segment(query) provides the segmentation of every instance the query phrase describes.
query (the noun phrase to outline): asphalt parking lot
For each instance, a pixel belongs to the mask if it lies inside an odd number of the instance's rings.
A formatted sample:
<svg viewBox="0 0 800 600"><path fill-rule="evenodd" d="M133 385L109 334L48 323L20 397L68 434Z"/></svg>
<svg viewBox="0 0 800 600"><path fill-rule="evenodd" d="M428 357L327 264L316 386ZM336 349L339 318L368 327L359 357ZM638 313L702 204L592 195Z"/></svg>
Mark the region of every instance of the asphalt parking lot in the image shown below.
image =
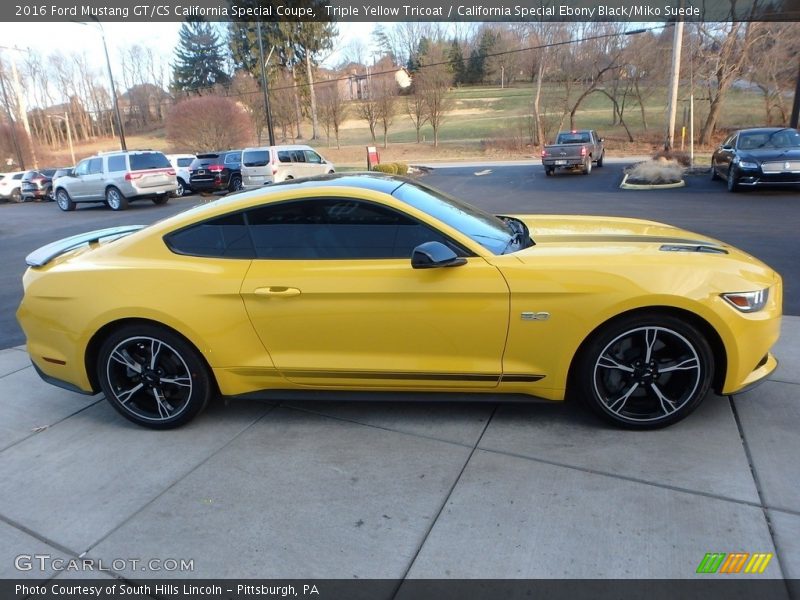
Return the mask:
<svg viewBox="0 0 800 600"><path fill-rule="evenodd" d="M800 316L786 316L776 353L782 365L761 387L735 398L710 396L692 416L664 431L630 432L609 428L574 406L561 404L417 403L216 402L194 422L176 431L158 432L138 428L119 417L101 396L85 397L45 385L33 372L13 322L24 255L38 245L83 230L158 219L197 202L191 196L159 208L144 202L121 214L97 207L64 214L53 204L0 205L0 234L3 244L0 379L0 578L65 578L72 575L52 567L19 571L14 560L21 554L47 554L54 558L125 559L111 574L133 580L149 577L403 579L541 578L692 579L706 552L772 553L773 557L762 575L705 575L701 577L788 579L775 597L800 597L800 526L800 438ZM545 179L540 171L513 165L440 167L425 176L430 183L497 212L560 212L643 216L672 223L729 241L764 259L785 276L788 314L799 315L796 230L798 194L784 191L731 196L710 182L694 180L683 191L634 193L617 190L621 166L612 164L585 177L573 175ZM154 560L193 560L192 571L141 571L141 561ZM395 598L395 587L380 597Z"/></svg>

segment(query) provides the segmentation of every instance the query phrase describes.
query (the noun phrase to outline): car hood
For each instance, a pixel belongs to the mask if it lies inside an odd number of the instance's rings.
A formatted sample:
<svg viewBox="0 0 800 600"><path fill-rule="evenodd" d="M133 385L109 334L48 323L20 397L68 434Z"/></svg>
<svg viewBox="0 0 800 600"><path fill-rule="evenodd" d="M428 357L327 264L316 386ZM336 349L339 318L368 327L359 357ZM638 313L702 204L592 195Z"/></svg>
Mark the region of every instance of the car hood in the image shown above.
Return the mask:
<svg viewBox="0 0 800 600"><path fill-rule="evenodd" d="M628 218L558 215L548 216L514 215L524 221L528 227L535 245L513 254L523 261L546 254L569 255L592 256L602 260L603 256L646 253L699 252L713 254L739 254L736 249L716 239L657 222Z"/></svg>
<svg viewBox="0 0 800 600"><path fill-rule="evenodd" d="M754 160L759 162L768 161L793 161L800 160L800 149L768 149L758 149L739 151L739 156L741 160Z"/></svg>
<svg viewBox="0 0 800 600"><path fill-rule="evenodd" d="M673 226L646 220L616 217L575 216L567 215L539 216L523 215L515 217L524 221L530 230L531 236L537 245L544 244L582 243L615 244L647 243L674 244L679 243L723 247L722 243L712 238L677 228Z"/></svg>

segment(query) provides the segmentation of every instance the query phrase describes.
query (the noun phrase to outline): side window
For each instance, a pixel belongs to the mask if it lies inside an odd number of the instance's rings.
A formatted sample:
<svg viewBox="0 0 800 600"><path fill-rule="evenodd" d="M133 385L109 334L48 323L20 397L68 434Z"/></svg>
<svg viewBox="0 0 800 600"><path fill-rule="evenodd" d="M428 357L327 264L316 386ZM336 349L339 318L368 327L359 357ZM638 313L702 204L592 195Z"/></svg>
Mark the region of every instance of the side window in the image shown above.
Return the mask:
<svg viewBox="0 0 800 600"><path fill-rule="evenodd" d="M303 151L301 150L292 150L291 153L292 161L295 162L305 162L305 155Z"/></svg>
<svg viewBox="0 0 800 600"><path fill-rule="evenodd" d="M189 167L191 164L193 160L192 158L178 158L177 161L177 166L182 168Z"/></svg>
<svg viewBox="0 0 800 600"><path fill-rule="evenodd" d="M102 169L103 159L100 157L96 158L92 158L89 162L88 167L88 174L97 174L102 173Z"/></svg>
<svg viewBox="0 0 800 600"><path fill-rule="evenodd" d="M118 172L127 170L125 155L113 155L108 157L108 168L109 172Z"/></svg>
<svg viewBox="0 0 800 600"><path fill-rule="evenodd" d="M279 151L278 154L278 158L279 162L284 163L288 163L292 162L291 156L289 152L287 151Z"/></svg>
<svg viewBox="0 0 800 600"><path fill-rule="evenodd" d="M168 247L175 253L194 256L228 258L252 258L254 254L250 237L244 222L243 213L235 213L190 226L184 229L171 233L164 238Z"/></svg>
<svg viewBox="0 0 800 600"><path fill-rule="evenodd" d="M312 150L305 150L304 153L306 162L318 164L322 163L322 158L317 153Z"/></svg>
<svg viewBox="0 0 800 600"><path fill-rule="evenodd" d="M417 245L429 241L438 241L454 246L446 237L437 231L395 210L365 201L340 198L319 199L284 202L253 209L246 213L257 258L274 259L377 259L410 258L413 250Z"/></svg>
<svg viewBox="0 0 800 600"><path fill-rule="evenodd" d="M88 174L89 166L89 160L84 160L79 163L75 170L75 175L82 176Z"/></svg>
<svg viewBox="0 0 800 600"><path fill-rule="evenodd" d="M240 154L238 153L230 153L225 156L225 160L224 163L227 164L239 164L241 161Z"/></svg>

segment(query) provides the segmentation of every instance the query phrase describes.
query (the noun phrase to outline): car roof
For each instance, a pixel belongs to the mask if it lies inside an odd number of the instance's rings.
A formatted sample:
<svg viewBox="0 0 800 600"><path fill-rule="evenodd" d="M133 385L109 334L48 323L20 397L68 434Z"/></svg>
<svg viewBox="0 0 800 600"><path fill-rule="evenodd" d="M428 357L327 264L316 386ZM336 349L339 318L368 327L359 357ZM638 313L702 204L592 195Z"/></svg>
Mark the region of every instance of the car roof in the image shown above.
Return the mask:
<svg viewBox="0 0 800 600"><path fill-rule="evenodd" d="M778 131L787 130L793 130L798 131L793 128L789 127L761 127L759 128L750 128L738 130L736 133L754 133L758 134L771 133Z"/></svg>

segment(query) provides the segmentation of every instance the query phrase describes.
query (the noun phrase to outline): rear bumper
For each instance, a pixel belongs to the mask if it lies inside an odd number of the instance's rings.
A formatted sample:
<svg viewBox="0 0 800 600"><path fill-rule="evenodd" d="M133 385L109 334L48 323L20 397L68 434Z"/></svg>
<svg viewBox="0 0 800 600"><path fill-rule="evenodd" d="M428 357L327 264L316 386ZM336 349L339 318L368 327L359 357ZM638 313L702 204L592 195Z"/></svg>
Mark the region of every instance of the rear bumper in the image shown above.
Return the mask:
<svg viewBox="0 0 800 600"><path fill-rule="evenodd" d="M560 167L564 168L584 166L585 160L582 158L560 158L558 159L543 159L542 162L543 166L548 167Z"/></svg>
<svg viewBox="0 0 800 600"><path fill-rule="evenodd" d="M220 179L206 180L203 179L199 180L193 179L189 181L189 186L195 191L221 191L226 190L228 186L228 182Z"/></svg>
<svg viewBox="0 0 800 600"><path fill-rule="evenodd" d="M126 198L131 199L145 197L161 196L175 193L177 189L177 179L175 184L170 183L149 187L142 187L128 183L122 187L121 191Z"/></svg>

